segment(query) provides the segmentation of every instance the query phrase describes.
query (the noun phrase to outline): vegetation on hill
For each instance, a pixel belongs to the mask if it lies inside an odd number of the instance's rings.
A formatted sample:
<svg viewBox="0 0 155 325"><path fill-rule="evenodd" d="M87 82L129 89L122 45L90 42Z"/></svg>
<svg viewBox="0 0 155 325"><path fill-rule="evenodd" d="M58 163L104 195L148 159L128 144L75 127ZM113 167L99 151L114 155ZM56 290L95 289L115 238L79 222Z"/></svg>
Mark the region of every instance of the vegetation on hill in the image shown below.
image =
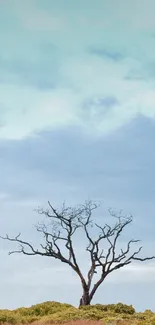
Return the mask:
<svg viewBox="0 0 155 325"><path fill-rule="evenodd" d="M34 323L34 325L38 325L62 323L66 323L78 325L83 325L89 322L89 325L96 325L100 324L105 325L155 325L155 315L152 311L148 310L142 313L137 313L133 307L121 303L105 305L99 304L87 306L81 306L79 309L71 305L57 302L47 302L34 305L28 308L23 307L15 310L0 310L0 324L27 324Z"/></svg>

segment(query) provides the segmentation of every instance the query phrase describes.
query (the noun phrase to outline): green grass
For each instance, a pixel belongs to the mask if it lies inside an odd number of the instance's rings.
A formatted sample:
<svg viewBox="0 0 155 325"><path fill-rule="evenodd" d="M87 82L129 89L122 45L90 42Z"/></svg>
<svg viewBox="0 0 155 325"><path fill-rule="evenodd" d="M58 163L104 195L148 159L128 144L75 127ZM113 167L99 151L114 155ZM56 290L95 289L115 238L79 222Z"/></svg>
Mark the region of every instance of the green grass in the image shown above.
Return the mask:
<svg viewBox="0 0 155 325"><path fill-rule="evenodd" d="M77 308L69 304L64 304L57 302L47 302L34 305L28 308L23 307L15 310L0 310L0 324L28 324L32 323L40 325L50 324L65 323L69 323L73 322L78 325L83 325L83 323L92 322L92 325L100 324L115 325L155 325L155 315L152 311L148 310L142 313L137 313L133 307L121 303L105 305L99 304Z"/></svg>

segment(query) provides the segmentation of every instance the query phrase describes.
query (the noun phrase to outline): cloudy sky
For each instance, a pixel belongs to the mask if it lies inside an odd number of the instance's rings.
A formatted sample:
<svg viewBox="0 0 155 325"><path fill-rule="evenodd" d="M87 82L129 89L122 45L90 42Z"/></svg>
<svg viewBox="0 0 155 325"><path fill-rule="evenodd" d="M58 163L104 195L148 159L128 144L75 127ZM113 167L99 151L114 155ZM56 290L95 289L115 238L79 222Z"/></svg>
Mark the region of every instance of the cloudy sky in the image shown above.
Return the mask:
<svg viewBox="0 0 155 325"><path fill-rule="evenodd" d="M21 231L24 239L37 242L34 226L39 217L33 210L38 206L46 206L47 200L59 207L64 200L69 204L83 203L85 199L101 200L103 204L103 216L106 216L108 206L134 215L134 221L129 233L130 238L134 237L142 239L144 246L143 255L155 254L154 232L155 228L155 174L154 170L155 162L154 144L155 140L155 21L154 17L155 7L155 0L84 0L25 0L0 0L0 185L0 234L9 233L12 237ZM81 294L79 283L72 271L65 267L61 263L45 258L28 258L17 255L8 256L8 250L13 247L1 240L0 245L1 266L0 271L0 308L15 308L49 300L67 302L77 305ZM155 311L154 302L155 280L155 262L142 264L135 264L110 276L99 290L93 302L108 303L122 302L134 305L137 310L151 309ZM81 255L81 264L86 268L80 238L77 246Z"/></svg>

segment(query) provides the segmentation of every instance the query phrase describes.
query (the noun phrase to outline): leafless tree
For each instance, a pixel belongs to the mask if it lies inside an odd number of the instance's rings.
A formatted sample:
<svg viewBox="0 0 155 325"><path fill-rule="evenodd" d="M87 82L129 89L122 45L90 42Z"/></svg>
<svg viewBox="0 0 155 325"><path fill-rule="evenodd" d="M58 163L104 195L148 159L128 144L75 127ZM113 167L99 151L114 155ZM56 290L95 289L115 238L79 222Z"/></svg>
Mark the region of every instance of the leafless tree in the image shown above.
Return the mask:
<svg viewBox="0 0 155 325"><path fill-rule="evenodd" d="M1 238L9 241L19 243L19 249L9 252L9 254L17 253L21 253L32 256L36 255L49 257L57 259L64 263L68 264L76 273L80 279L82 287L82 296L80 300L80 305L89 305L96 291L108 275L112 272L130 264L133 260L142 261L153 260L155 256L149 257L139 257L139 253L141 252L142 246L132 252L132 245L140 241L138 240L132 239L128 241L125 249L118 250L118 240L125 227L132 223L132 217L123 216L121 213L117 214L110 210L109 211L111 216L114 217L115 221L113 227L108 224L100 225L94 221L95 218L92 219L92 213L99 205L91 201L89 201L84 203L84 204L74 208L63 205L60 212L56 209L48 201L48 210L37 209L37 213L44 215L50 221L48 226L45 222L36 225L36 230L42 234L44 238L44 245L40 243L40 249L35 249L33 245L28 242L21 239L20 234L13 238L12 238L7 235ZM88 266L88 271L87 276L84 276L77 259L76 246L73 242L74 236L78 231L81 239L82 233L87 242L85 249L88 252L90 260L90 266ZM94 276L97 272L97 270L100 271L97 279L95 282Z"/></svg>

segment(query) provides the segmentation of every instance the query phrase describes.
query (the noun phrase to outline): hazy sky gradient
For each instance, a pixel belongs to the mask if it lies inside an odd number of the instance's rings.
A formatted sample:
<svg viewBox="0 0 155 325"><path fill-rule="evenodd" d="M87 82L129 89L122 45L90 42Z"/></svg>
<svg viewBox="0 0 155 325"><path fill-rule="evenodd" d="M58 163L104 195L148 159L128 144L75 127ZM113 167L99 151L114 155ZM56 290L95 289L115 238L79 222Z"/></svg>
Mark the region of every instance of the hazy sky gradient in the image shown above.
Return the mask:
<svg viewBox="0 0 155 325"><path fill-rule="evenodd" d="M59 207L64 200L69 204L81 203L89 198L103 201L103 214L106 215L109 206L133 215L135 220L128 236L142 239L144 244L144 254L155 254L154 230L155 226L155 208L154 204L155 190L155 153L154 149L155 135L155 21L154 17L155 7L155 0L103 0L74 0L13 0L0 0L0 7L0 129L0 235L7 233L13 236L21 231L26 239L37 241L33 225L39 219L34 210L38 205L46 206L47 200ZM48 300L67 302L77 305L81 294L81 288L73 272L58 262L45 258L29 258L17 255L8 256L9 243L0 241L1 266L0 271L0 308L14 308ZM155 262L142 264L137 264L112 274L100 288L93 302L108 303L122 302L134 305L137 310L150 309L155 311L153 294L155 290ZM81 239L77 245L84 271L86 267Z"/></svg>

